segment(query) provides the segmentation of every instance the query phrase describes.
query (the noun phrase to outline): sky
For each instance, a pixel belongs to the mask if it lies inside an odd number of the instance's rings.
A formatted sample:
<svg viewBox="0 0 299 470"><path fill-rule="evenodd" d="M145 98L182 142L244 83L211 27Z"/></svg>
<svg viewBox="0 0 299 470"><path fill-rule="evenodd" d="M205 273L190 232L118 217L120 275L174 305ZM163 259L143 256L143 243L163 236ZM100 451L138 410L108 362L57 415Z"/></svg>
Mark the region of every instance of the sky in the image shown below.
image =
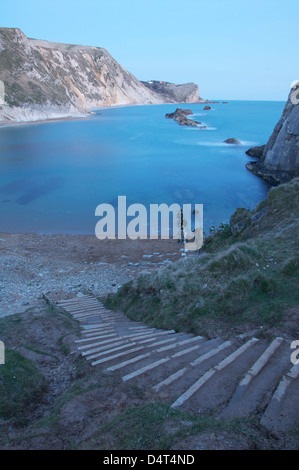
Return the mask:
<svg viewBox="0 0 299 470"><path fill-rule="evenodd" d="M292 81L299 79L298 60L299 26L299 0L102 0L10 0L1 6L0 27L18 27L29 37L52 41L104 47L123 66L141 80L162 80L177 83L194 82L198 84L200 96L207 99L286 100Z"/></svg>

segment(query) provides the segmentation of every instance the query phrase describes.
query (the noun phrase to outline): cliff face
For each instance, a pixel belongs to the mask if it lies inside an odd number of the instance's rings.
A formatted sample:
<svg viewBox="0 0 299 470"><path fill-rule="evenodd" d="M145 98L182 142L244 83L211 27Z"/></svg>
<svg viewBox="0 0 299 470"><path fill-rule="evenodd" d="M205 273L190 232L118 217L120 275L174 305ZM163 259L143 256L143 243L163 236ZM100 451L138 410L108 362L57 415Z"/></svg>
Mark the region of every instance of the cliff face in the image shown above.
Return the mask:
<svg viewBox="0 0 299 470"><path fill-rule="evenodd" d="M277 184L282 182L286 182L294 177L299 176L299 104L296 98L297 90L299 95L299 83L290 91L290 93L282 115L275 128L268 142L265 147L259 162L249 162L246 166L247 168L268 181L273 184Z"/></svg>
<svg viewBox="0 0 299 470"><path fill-rule="evenodd" d="M141 82L150 90L161 95L165 102L172 103L200 103L205 101L199 96L199 91L198 86L194 83L190 83L182 84L178 85L167 82L161 81L146 81L148 82Z"/></svg>
<svg viewBox="0 0 299 470"><path fill-rule="evenodd" d="M84 114L90 108L106 105L154 104L168 102L163 95L149 89L118 63L112 57L105 49L96 47L63 44L27 38L20 29L0 28L0 78L5 84L5 101L0 107L0 120L24 121Z"/></svg>

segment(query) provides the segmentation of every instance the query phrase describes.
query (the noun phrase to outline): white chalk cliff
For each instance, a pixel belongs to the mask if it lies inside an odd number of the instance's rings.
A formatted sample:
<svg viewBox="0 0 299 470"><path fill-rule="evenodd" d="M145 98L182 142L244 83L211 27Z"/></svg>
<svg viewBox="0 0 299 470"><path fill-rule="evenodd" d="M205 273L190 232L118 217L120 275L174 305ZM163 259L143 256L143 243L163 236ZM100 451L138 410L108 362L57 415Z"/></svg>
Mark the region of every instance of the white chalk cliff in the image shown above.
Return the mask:
<svg viewBox="0 0 299 470"><path fill-rule="evenodd" d="M181 87L179 96L172 95L171 100L167 94L154 91L140 81L114 60L112 56L103 48L87 46L63 44L27 38L21 30L13 28L0 28L0 80L4 83L5 91L4 101L0 102L0 121L25 121L72 116L79 116L86 113L90 109L102 106L122 105L153 104L175 102L182 96ZM199 102L197 85L186 84L186 92L184 96L192 102Z"/></svg>

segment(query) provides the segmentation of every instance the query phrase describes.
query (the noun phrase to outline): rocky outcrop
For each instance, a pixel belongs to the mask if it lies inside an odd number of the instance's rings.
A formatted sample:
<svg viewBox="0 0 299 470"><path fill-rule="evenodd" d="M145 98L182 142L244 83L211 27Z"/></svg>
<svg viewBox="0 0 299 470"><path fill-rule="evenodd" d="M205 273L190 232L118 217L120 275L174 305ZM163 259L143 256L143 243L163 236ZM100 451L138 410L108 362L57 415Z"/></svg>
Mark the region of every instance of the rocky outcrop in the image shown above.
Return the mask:
<svg viewBox="0 0 299 470"><path fill-rule="evenodd" d="M226 143L232 145L241 145L241 142L235 138L229 138L225 140L224 143Z"/></svg>
<svg viewBox="0 0 299 470"><path fill-rule="evenodd" d="M189 83L177 85L172 83L161 81L151 80L153 81L142 82L143 85L153 92L158 94L162 97L165 103L201 103L205 102L199 95L199 91L198 86L194 83Z"/></svg>
<svg viewBox="0 0 299 470"><path fill-rule="evenodd" d="M250 224L250 214L251 214L250 210L243 208L237 208L234 214L231 216L229 226L230 224L231 231L233 235L239 233Z"/></svg>
<svg viewBox="0 0 299 470"><path fill-rule="evenodd" d="M193 115L193 113L191 109L184 109L178 108L172 113L167 113L165 116L166 118L171 119L176 119L177 117L184 116Z"/></svg>
<svg viewBox="0 0 299 470"><path fill-rule="evenodd" d="M211 110L211 107L210 106L206 106L202 109L205 110Z"/></svg>
<svg viewBox="0 0 299 470"><path fill-rule="evenodd" d="M166 114L165 117L168 119L174 119L179 125L184 126L197 127L198 124L201 124L201 122L195 121L186 117L186 116L191 115L194 113L189 109L184 110L180 108L177 108L175 112Z"/></svg>
<svg viewBox="0 0 299 470"><path fill-rule="evenodd" d="M250 162L245 166L252 172L274 185L288 181L294 177L299 176L299 103L296 97L299 93L299 82L290 92L290 93L282 115L275 128L268 142L265 147L262 155L259 161L255 162Z"/></svg>
<svg viewBox="0 0 299 470"><path fill-rule="evenodd" d="M263 146L258 146L249 148L249 149L245 152L248 156L256 158L261 158L263 154L265 147L265 145L261 145Z"/></svg>
<svg viewBox="0 0 299 470"><path fill-rule="evenodd" d="M0 100L0 121L27 121L43 119L85 115L91 109L100 106L150 104L170 102L164 93L160 94L146 86L113 59L113 58L104 48L76 45L63 44L27 38L21 30L13 28L0 28L0 81L4 82L5 90L4 102ZM190 88L178 85L172 85L179 90L185 90L185 96L194 101L198 95L198 89L196 85ZM174 97L178 102L179 94Z"/></svg>

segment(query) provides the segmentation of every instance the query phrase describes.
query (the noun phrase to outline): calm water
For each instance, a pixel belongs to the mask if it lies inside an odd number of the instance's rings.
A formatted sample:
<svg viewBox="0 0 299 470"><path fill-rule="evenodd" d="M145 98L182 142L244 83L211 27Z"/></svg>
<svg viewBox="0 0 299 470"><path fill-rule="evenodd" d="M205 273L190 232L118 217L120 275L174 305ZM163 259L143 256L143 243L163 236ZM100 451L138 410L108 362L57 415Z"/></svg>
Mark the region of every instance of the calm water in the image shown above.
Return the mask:
<svg viewBox="0 0 299 470"><path fill-rule="evenodd" d="M182 127L164 117L165 113L175 111L176 105L143 106L103 109L96 113L101 113L87 120L24 125L0 128L0 232L70 233L92 234L97 220L94 214L96 206L101 203L116 204L118 195L126 195L129 203L143 203L147 206L151 203L204 203L204 221L205 229L229 220L236 207L252 208L265 197L269 189L268 185L245 169L245 165L250 159L244 153L249 147L265 143L281 114L284 102L250 102L232 101L227 104L214 104L211 111L203 112L203 105L183 105L195 113L194 119L203 122L208 128L204 130ZM230 136L242 141L242 146L236 147L221 143Z"/></svg>

